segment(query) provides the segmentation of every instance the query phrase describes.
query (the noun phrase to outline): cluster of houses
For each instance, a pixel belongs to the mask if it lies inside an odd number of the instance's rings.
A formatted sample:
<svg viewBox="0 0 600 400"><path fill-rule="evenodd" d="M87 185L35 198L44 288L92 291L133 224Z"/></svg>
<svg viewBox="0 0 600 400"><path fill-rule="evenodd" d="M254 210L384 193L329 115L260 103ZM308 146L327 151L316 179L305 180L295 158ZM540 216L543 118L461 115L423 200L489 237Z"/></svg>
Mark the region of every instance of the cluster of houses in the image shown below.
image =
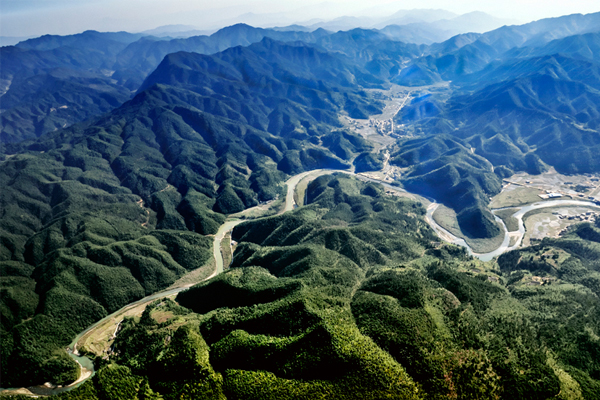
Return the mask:
<svg viewBox="0 0 600 400"><path fill-rule="evenodd" d="M579 200L590 201L600 205L600 191L597 190L600 188L600 177L589 174L584 174L587 180L571 181L565 181L560 183L558 188L554 184L555 187L544 190L545 193L537 194L540 198L545 200L550 199L555 199L563 197ZM518 181L512 181L504 178L503 183L503 188L511 184L522 186L530 186L534 188L541 189L549 186L548 182L544 182L544 180L535 180L537 181L526 180L522 183Z"/></svg>
<svg viewBox="0 0 600 400"><path fill-rule="evenodd" d="M564 196L560 193L556 192L546 191L546 194L539 194L538 196L543 199L551 199L563 197Z"/></svg>
<svg viewBox="0 0 600 400"><path fill-rule="evenodd" d="M373 118L369 119L369 126L374 127L380 135L389 135L394 133L394 127L393 120L391 119L385 120L371 119Z"/></svg>
<svg viewBox="0 0 600 400"><path fill-rule="evenodd" d="M565 195L559 192L547 190L545 194L538 194L539 197L543 199L551 199L560 198L564 196L567 196L573 199L582 200L586 200L594 202L600 205L600 196L588 196L584 194L580 193L576 193L571 191Z"/></svg>
<svg viewBox="0 0 600 400"><path fill-rule="evenodd" d="M600 213L588 211L589 212L582 213L578 215L567 215L563 214L555 213L560 220L566 220L571 221L575 223L584 222L594 223L596 219L600 218ZM557 233L557 237L562 235L568 231L568 227L564 228Z"/></svg>
<svg viewBox="0 0 600 400"><path fill-rule="evenodd" d="M559 219L563 220L565 219L570 221L583 222L593 222L597 219L600 214L596 212L587 211L589 212L582 213L578 215L569 215L557 213Z"/></svg>

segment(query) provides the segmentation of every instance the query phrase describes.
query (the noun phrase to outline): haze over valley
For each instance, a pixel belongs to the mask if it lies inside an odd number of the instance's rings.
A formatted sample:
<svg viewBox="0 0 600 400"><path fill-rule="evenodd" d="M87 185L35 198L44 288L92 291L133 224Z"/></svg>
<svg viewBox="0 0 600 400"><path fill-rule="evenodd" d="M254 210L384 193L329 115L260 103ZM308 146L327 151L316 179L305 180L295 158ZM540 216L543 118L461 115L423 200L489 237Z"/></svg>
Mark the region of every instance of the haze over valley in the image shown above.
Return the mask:
<svg viewBox="0 0 600 400"><path fill-rule="evenodd" d="M522 23L505 15L426 9L404 10L392 2L368 9L349 4L347 14L315 19L288 11L256 12L207 24L171 23L173 13L160 28L40 35L23 40L9 38L29 34L13 29L0 48L0 231L1 395L16 399L46 394L62 399L268 399L299 398L380 399L600 399L600 51L600 12L574 13ZM13 14L30 12L32 22L37 12L11 5Z"/></svg>

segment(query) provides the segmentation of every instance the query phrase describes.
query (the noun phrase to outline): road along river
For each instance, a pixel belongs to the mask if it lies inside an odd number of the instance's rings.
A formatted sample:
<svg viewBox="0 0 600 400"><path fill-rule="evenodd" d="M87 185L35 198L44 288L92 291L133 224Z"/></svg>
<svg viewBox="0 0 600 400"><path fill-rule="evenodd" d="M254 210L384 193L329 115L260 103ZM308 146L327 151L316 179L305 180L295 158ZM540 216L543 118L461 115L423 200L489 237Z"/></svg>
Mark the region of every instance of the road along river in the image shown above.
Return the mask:
<svg viewBox="0 0 600 400"><path fill-rule="evenodd" d="M179 287L159 292L136 301L127 305L92 325L78 335L68 347L67 352L80 366L80 378L68 386L52 388L45 385L16 389L3 389L1 394L52 395L73 389L94 375L93 363L89 358L79 355L77 348L80 340L94 330L112 320L119 325L127 311L144 304L162 298L176 294L196 284L192 283ZM536 203L520 207L508 207L518 209L513 216L518 220L519 228L518 232L509 233L502 220L496 216L496 220L504 227L505 237L500 247L489 253L474 253L463 239L455 236L435 222L433 215L439 204L434 201L428 206L425 221L431 226L441 239L447 242L465 247L470 254L484 261L488 261L505 252L518 248L522 241L525 231L523 216L529 212L537 209L568 205L594 207L600 209L600 206L588 201L566 200L554 200ZM380 183L391 190L411 195L411 193L382 181L364 176L347 170L336 170L321 169L301 173L292 177L285 182L287 186L285 205L278 214L292 210L297 206L294 200L294 195L297 185L305 178L312 180L322 175L337 173L343 173L356 176L362 180ZM202 281L207 280L223 272L225 268L221 251L221 242L227 233L244 220L235 218L228 220L220 227L214 238L213 245L213 254L215 261L215 271ZM515 244L509 247L511 234L518 236ZM491 212L503 210L497 209Z"/></svg>

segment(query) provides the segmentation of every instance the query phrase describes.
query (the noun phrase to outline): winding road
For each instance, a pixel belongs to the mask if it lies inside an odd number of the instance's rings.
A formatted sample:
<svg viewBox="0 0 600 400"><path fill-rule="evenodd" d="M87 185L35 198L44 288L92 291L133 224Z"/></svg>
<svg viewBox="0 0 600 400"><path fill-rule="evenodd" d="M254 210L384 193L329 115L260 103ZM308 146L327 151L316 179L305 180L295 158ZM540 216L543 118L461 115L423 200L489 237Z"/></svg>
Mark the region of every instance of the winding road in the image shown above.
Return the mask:
<svg viewBox="0 0 600 400"><path fill-rule="evenodd" d="M428 206L425 221L431 226L441 239L447 242L465 247L470 254L484 261L488 261L505 252L516 249L520 246L525 233L523 218L528 212L536 209L568 205L575 205L600 208L597 204L588 201L566 200L555 200L535 203L525 206L508 208L519 208L513 215L518 221L519 228L517 232L509 232L501 219L495 216L496 220L504 227L505 237L500 247L490 253L474 253L464 239L457 237L439 225L433 218L433 214L440 205L434 201ZM66 350L69 354L80 366L80 378L68 386L53 388L46 386L33 386L26 389L3 389L1 394L54 395L75 388L94 375L93 364L91 360L78 354L77 348L81 339L95 329L100 327L110 320L117 321L116 335L119 325L127 311L146 303L178 293L198 283L183 286L159 292L136 301L127 305L90 326L76 337ZM321 169L304 172L296 175L286 181L287 188L285 204L278 214L293 210L297 205L294 200L294 195L297 185L307 176L311 181L322 175L337 173L343 173L355 176L362 180L380 183L394 191L411 194L405 190L391 185L385 182L358 174L347 170L339 170ZM215 235L213 243L213 256L215 260L215 269L212 274L201 281L205 281L223 272L225 268L221 251L221 243L226 234L244 220L237 218L226 220ZM513 246L509 246L511 236L515 236L517 240ZM492 212L503 210L505 208L492 210ZM245 210L242 214L251 210Z"/></svg>

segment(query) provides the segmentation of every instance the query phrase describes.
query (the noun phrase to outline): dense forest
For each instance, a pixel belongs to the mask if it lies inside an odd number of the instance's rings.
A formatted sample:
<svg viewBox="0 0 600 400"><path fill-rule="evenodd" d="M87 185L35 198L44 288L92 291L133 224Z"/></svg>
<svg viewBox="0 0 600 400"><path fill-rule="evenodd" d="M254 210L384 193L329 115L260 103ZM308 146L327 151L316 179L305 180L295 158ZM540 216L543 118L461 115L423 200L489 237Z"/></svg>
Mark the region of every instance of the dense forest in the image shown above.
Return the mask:
<svg viewBox="0 0 600 400"><path fill-rule="evenodd" d="M67 36L47 35L0 48L0 364L3 388L44 384L67 385L78 377L79 367L64 350L74 337L93 323L131 303L169 287L194 270L199 281L213 273L213 238L230 215L283 200L288 178L317 169L344 170L349 173L394 170L387 183L434 200L454 210L460 232L474 240L498 237L502 232L487 204L514 173L538 174L552 169L565 174L600 173L600 13L547 19L481 33L462 33L441 42L411 40L415 34L396 27L340 31L256 28L239 23L212 34L173 39L126 33L85 32ZM550 238L483 263L458 246L443 243L426 222L424 205L389 193L389 187L342 174L316 177L306 188L304 205L284 214L273 208L269 217L244 220L232 232L235 249L228 270L179 294L176 299L153 302L140 317L123 321L109 359L95 358L96 374L77 389L56 396L73 399L157 399L194 398L247 399L315 398L482 399L600 399L600 223L575 225L558 238ZM379 134L369 123L385 114L392 131Z"/></svg>
<svg viewBox="0 0 600 400"><path fill-rule="evenodd" d="M538 246L507 253L498 260L499 270L466 255L463 249L439 243L423 220L424 210L418 203L385 194L381 185L362 182L345 175L319 177L307 187L308 205L280 216L242 223L233 233L240 243L230 270L179 295L175 301L159 300L150 305L139 319L126 319L117 337L110 360L96 359L98 373L81 387L57 397L68 399L148 399L213 398L217 399L358 398L439 399L443 398L504 399L594 399L600 395L600 344L594 333L598 331L600 227L587 224L574 227L564 238L545 241Z"/></svg>

